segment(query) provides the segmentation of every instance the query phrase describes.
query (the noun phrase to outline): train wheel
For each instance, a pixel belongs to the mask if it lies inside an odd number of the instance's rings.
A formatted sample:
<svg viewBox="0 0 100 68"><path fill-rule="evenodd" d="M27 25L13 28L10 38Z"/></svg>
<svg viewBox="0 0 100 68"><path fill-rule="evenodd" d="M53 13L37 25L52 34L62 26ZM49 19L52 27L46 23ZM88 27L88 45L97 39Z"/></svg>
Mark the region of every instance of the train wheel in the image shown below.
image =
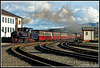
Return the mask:
<svg viewBox="0 0 100 68"><path fill-rule="evenodd" d="M25 38L25 43L27 43L27 40Z"/></svg>
<svg viewBox="0 0 100 68"><path fill-rule="evenodd" d="M21 38L21 43L23 43L23 40Z"/></svg>
<svg viewBox="0 0 100 68"><path fill-rule="evenodd" d="M19 38L18 41L19 44L21 42Z"/></svg>

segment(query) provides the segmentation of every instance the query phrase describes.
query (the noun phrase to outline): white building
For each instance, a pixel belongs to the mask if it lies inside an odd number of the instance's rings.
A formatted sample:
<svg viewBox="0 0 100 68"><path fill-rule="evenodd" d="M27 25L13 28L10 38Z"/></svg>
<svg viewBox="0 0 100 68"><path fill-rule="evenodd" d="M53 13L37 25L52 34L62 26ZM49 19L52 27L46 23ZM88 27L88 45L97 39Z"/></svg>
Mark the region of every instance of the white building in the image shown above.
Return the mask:
<svg viewBox="0 0 100 68"><path fill-rule="evenodd" d="M17 28L21 28L22 26L22 17L20 17L16 15L2 9L1 12L1 37L11 37L11 32L12 32L16 30L17 32Z"/></svg>
<svg viewBox="0 0 100 68"><path fill-rule="evenodd" d="M87 41L94 40L94 34L95 28L93 27L83 27L82 30L82 36L84 41Z"/></svg>

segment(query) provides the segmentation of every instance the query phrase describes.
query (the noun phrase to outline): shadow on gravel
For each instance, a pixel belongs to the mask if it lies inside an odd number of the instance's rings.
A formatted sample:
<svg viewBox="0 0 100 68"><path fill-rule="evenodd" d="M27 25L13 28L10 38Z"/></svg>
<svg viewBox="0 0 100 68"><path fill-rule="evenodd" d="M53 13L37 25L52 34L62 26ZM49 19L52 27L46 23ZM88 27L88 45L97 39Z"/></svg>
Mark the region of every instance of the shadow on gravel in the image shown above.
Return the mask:
<svg viewBox="0 0 100 68"><path fill-rule="evenodd" d="M37 46L35 46L35 49L44 53L51 54L53 54L61 56L65 56L75 58L77 61L77 59L83 61L95 62L98 63L97 61L93 61L91 60L78 57L69 55L68 53L68 55L62 54L55 52L48 51L41 49ZM58 46L60 47L60 43Z"/></svg>
<svg viewBox="0 0 100 68"><path fill-rule="evenodd" d="M7 49L6 51L8 54L18 58L19 59L24 61L28 63L33 66L35 66L32 62L28 62L30 61L26 59L15 54L11 49L11 48ZM19 63L20 63L20 62L19 61Z"/></svg>
<svg viewBox="0 0 100 68"><path fill-rule="evenodd" d="M70 57L83 61L95 62L98 63L98 61L85 58L81 58L80 56L77 57L73 55L74 56L68 55L66 56ZM58 46L57 44L58 47L63 48L60 43ZM69 50L71 49L66 49Z"/></svg>
<svg viewBox="0 0 100 68"><path fill-rule="evenodd" d="M43 52L28 52L31 53L42 54L46 54Z"/></svg>
<svg viewBox="0 0 100 68"><path fill-rule="evenodd" d="M45 55L47 53L48 54L52 53L50 52L45 51L47 52L45 52L39 48L37 47L39 46L35 46L36 51L37 50L40 51L40 54L44 53Z"/></svg>

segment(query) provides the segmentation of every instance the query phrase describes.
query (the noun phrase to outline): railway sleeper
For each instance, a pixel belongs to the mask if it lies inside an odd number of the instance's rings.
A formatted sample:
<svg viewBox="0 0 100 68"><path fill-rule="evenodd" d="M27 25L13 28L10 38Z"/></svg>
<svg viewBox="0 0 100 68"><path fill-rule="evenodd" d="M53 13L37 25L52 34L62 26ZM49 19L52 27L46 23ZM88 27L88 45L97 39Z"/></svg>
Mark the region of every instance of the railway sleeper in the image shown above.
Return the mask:
<svg viewBox="0 0 100 68"><path fill-rule="evenodd" d="M42 49L44 49L44 52L51 52L55 54L66 56L77 57L75 58L81 59L85 59L91 61L96 61L97 62L98 61L98 57L87 55L82 54L78 53L74 53L61 51L49 48L45 46L45 48L44 48L40 46L38 46Z"/></svg>
<svg viewBox="0 0 100 68"><path fill-rule="evenodd" d="M77 52L81 53L86 54L97 56L98 56L98 52L87 50L76 48L69 46L71 45L66 45L64 42L61 46L62 48L71 50Z"/></svg>
<svg viewBox="0 0 100 68"><path fill-rule="evenodd" d="M17 55L17 57L27 62L33 66L52 66L49 64L47 64L36 60L28 57L29 56L22 55L24 54L19 53L19 49L18 48L14 49L16 50L12 49L13 53Z"/></svg>
<svg viewBox="0 0 100 68"><path fill-rule="evenodd" d="M85 45L79 44L73 42L73 43L70 42L66 44L68 44L68 45L80 47L88 48L98 50L98 47L94 46Z"/></svg>
<svg viewBox="0 0 100 68"><path fill-rule="evenodd" d="M21 46L20 48L20 52L21 52L28 55L30 57L40 61L51 65L54 66L71 66L66 64L65 64L53 61L45 59L46 58L39 57L26 52L21 49Z"/></svg>

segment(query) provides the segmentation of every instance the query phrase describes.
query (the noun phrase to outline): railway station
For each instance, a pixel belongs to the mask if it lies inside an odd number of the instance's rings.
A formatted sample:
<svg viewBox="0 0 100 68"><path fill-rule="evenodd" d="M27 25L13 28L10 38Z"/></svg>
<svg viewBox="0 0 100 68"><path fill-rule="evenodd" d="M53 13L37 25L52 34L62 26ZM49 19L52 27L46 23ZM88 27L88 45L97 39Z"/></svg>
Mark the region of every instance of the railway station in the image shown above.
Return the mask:
<svg viewBox="0 0 100 68"><path fill-rule="evenodd" d="M99 42L98 34L99 36L98 29L99 31L98 27L91 27L93 26L87 27L81 27L81 32L78 33L78 31L74 32L74 29L73 32L72 32L68 30L69 28L67 27L63 28L38 29L34 29L37 23L35 25L31 23L32 26L30 27L24 27L23 24L24 26L23 18L15 14L3 9L1 9L1 37L2 41L1 46L1 66L4 67L37 67L47 66L50 67L62 66L71 67L99 67L99 45L98 40ZM19 12L23 10L27 12L28 10L30 14L32 13L32 10L29 10L32 6L30 7L21 9ZM40 19L43 14L48 17L50 13L46 12L44 13L41 13ZM69 12L67 11L63 8L62 11L63 11L62 14ZM16 9L20 10L18 9L23 6L18 7L17 5ZM35 15L38 17L39 14ZM38 22L38 23L42 23L43 22ZM45 18L44 16L41 18ZM61 11L57 12L60 13ZM57 14L52 14L55 15L56 15ZM69 19L68 16L67 18ZM33 3L31 4L33 5ZM57 16L53 16L55 17ZM66 17L65 15L64 17ZM37 21L33 21L35 22ZM71 22L70 20L69 22ZM37 27L39 28L39 26ZM46 4L47 6L47 3ZM18 12L17 10L16 11ZM28 19L27 20L28 22ZM46 13L46 15L45 14Z"/></svg>

